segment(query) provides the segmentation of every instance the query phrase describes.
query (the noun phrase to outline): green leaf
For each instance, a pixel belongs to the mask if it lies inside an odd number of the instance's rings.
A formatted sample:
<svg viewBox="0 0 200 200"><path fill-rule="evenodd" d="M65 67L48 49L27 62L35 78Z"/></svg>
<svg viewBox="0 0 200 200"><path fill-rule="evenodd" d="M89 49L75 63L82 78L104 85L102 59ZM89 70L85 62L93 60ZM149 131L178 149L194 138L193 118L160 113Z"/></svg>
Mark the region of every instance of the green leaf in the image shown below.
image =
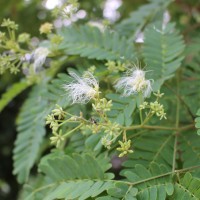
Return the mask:
<svg viewBox="0 0 200 200"><path fill-rule="evenodd" d="M45 98L51 103L53 107L57 104L64 108L65 108L70 105L70 100L66 93L65 92L64 88L63 90L63 85L70 81L71 81L71 79L69 75L63 73L59 73L56 78L51 81L47 86L48 90L48 92L44 98Z"/></svg>
<svg viewBox="0 0 200 200"><path fill-rule="evenodd" d="M7 104L15 97L23 91L28 87L30 86L26 81L22 81L14 84L9 88L8 89L1 97L0 102L0 112L4 109Z"/></svg>
<svg viewBox="0 0 200 200"><path fill-rule="evenodd" d="M166 8L171 2L171 0L154 0L149 3L141 6L140 6L138 10L131 12L130 17L121 21L118 25L117 23L116 30L122 35L128 37L132 39L136 39L138 32L142 30L143 28L149 21L158 20L158 17L160 17L160 14L164 12Z"/></svg>
<svg viewBox="0 0 200 200"><path fill-rule="evenodd" d="M13 152L14 165L14 169L13 173L16 175L19 182L22 183L27 181L31 169L37 157L40 147L42 141L45 134L45 119L46 113L44 108L48 107L47 106L47 101L43 97L47 91L45 84L40 84L42 85L35 86L31 92L28 98L25 102L21 109L19 116L17 120L17 129L18 133Z"/></svg>
<svg viewBox="0 0 200 200"><path fill-rule="evenodd" d="M43 199L47 200L64 198L67 199L77 199L83 200L92 197L94 198L106 190L113 186L113 183L109 179L114 177L106 173L107 167L112 165L108 164L108 159L105 159L101 162L104 162L103 167L98 161L103 159L96 159L90 155L86 154L82 155L74 154L72 157L65 155L57 157L49 155L45 160L41 162L39 167L41 172L45 174L45 177L52 181L50 184L42 186L39 188L35 188L24 200L29 200L33 199L36 200L36 195L41 192L43 192Z"/></svg>
<svg viewBox="0 0 200 200"><path fill-rule="evenodd" d="M196 114L197 116L195 120L195 126L198 130L197 129L197 134L200 135L200 109L199 109Z"/></svg>
<svg viewBox="0 0 200 200"><path fill-rule="evenodd" d="M118 94L109 94L105 96L112 101L112 105L113 103L112 109L108 114L109 118L115 122L119 123L119 124L128 126L132 124L133 119L132 115L136 107L136 102L134 98L132 97L123 97Z"/></svg>
<svg viewBox="0 0 200 200"><path fill-rule="evenodd" d="M108 194L113 197L128 199L127 200L130 198L130 199L134 199L135 198L136 200L136 196L138 192L138 189L123 183L116 183L114 186L116 187L111 188L108 190Z"/></svg>
<svg viewBox="0 0 200 200"><path fill-rule="evenodd" d="M59 34L64 38L64 39L60 47L62 50L63 48L65 52L70 55L79 55L82 57L86 57L90 59L105 60L105 59L110 60L114 60L123 58L127 60L131 60L134 56L134 52L133 45L129 43L116 32L112 32L108 30L101 32L98 28L85 25L84 26L76 27L71 27L63 28Z"/></svg>
<svg viewBox="0 0 200 200"><path fill-rule="evenodd" d="M126 177L125 181L116 182L112 188L108 189L108 193L110 196L108 197L113 197L118 199L122 199L131 200L131 199L138 200L165 200L167 197L172 195L174 191L174 188L172 180L171 173L162 165L158 165L154 163L152 163L148 169L143 166L139 164L136 165L134 169L123 169L121 175L122 175Z"/></svg>
<svg viewBox="0 0 200 200"><path fill-rule="evenodd" d="M133 138L132 142L134 147L134 151L133 153L129 155L129 159L128 160L124 162L124 166L134 168L135 165L139 163L145 165L143 166L149 167L151 163L156 163L166 165L164 166L170 170L171 170L173 161L174 141L174 137L172 134L168 134L168 132L162 131L144 131L144 133L137 137L134 137L134 134L132 133Z"/></svg>
<svg viewBox="0 0 200 200"><path fill-rule="evenodd" d="M175 190L173 195L170 199L172 200L177 199L177 200L182 199L192 200L196 200L200 199L200 180L192 176L190 173L186 173L183 178L179 182L175 184Z"/></svg>
<svg viewBox="0 0 200 200"><path fill-rule="evenodd" d="M181 134L180 142L180 146L179 147L181 152L182 152L181 156L183 164L183 168L185 168L200 165L200 151L199 140L199 136L192 131L188 131L186 132ZM195 173L198 173L199 176L200 172L199 170L198 170L197 169Z"/></svg>
<svg viewBox="0 0 200 200"><path fill-rule="evenodd" d="M162 22L158 22L157 24L152 25L148 28L145 31L144 36L145 34L145 39L143 51L143 55L147 64L147 69L150 72L146 74L154 80L154 90L158 90L164 82L166 80L172 77L177 69L179 68L184 57L182 55L185 46L183 40L182 36L175 30L175 25L171 23L167 24L165 28L163 28Z"/></svg>
<svg viewBox="0 0 200 200"><path fill-rule="evenodd" d="M138 189L137 195L136 196L137 200L143 200L141 199L150 200L165 200L167 196L168 196L172 195L173 191L173 186L171 176L167 169L163 166L162 165L160 166L154 163L152 163L149 168L150 169L147 169L143 166L139 164L135 165L135 169L123 169L122 174L126 177L128 181L132 182L134 187Z"/></svg>

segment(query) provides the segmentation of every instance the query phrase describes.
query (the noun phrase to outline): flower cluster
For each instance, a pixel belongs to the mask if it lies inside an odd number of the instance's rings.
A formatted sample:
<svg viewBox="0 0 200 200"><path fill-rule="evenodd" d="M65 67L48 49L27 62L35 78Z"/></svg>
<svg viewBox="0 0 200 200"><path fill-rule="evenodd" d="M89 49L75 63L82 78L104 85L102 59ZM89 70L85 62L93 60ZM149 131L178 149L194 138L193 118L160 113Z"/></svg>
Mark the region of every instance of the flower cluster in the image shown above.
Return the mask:
<svg viewBox="0 0 200 200"><path fill-rule="evenodd" d="M68 72L74 80L72 82L64 84L63 88L67 93L72 102L72 104L77 103L85 104L92 100L93 117L88 120L84 118L82 113L78 116L74 116L70 114L70 119L64 119L66 114L61 107L57 106L52 112L52 114L47 116L47 124L49 124L53 131L53 135L50 139L52 144L55 144L58 148L67 136L76 130L79 129L86 134L90 133L96 134L100 132L105 135L101 139L101 143L108 149L110 149L112 144L114 143L119 136L123 134L123 141L119 141L120 146L116 149L121 152L119 156L121 157L134 151L130 150L131 146L131 140L127 140L126 131L127 129L115 122L112 122L107 115L107 112L111 111L112 101L105 98L100 98L99 84L91 72L87 71L82 76L78 76L75 72ZM118 80L117 84L114 86L118 89L124 89L123 93L125 97L126 96L133 95L142 94L144 98L150 96L152 89L152 80L148 80L144 77L146 72L137 68L131 69L131 74ZM145 101L139 107L140 111L145 109L149 109L149 113L148 113L144 122L141 121L142 124L146 123L154 114L161 118L159 119L166 118L166 114L164 111L164 107L157 100L164 95L159 92L154 94L158 99L154 102L149 103ZM81 124L64 135L58 130L60 126L65 123L72 122L72 121Z"/></svg>
<svg viewBox="0 0 200 200"><path fill-rule="evenodd" d="M17 30L18 29L18 25L14 22L9 19L3 19L3 21L1 25L3 27L7 27L8 29Z"/></svg>
<svg viewBox="0 0 200 200"><path fill-rule="evenodd" d="M110 149L113 142L115 142L116 138L118 138L121 133L121 130L119 124L115 123L117 122L111 123L110 120L108 124L105 128L104 126L104 131L105 135L101 140L102 145L108 149Z"/></svg>
<svg viewBox="0 0 200 200"><path fill-rule="evenodd" d="M129 153L133 153L133 150L130 150L131 146L131 140L129 140L124 142L120 141L119 142L119 143L121 147L118 147L117 150L123 152L119 154L119 157L122 157L128 154Z"/></svg>
<svg viewBox="0 0 200 200"><path fill-rule="evenodd" d="M139 108L140 108L140 110L146 109L146 108L150 109L150 113L153 115L154 114L156 114L156 116L160 117L160 120L164 118L164 119L168 119L166 117L166 113L165 113L163 105L162 105L157 101L153 102L150 103L146 102L145 102L142 104L141 104Z"/></svg>
<svg viewBox="0 0 200 200"><path fill-rule="evenodd" d="M53 28L53 24L47 22L41 25L39 30L40 32L40 34L47 34L51 33Z"/></svg>
<svg viewBox="0 0 200 200"><path fill-rule="evenodd" d="M117 72L123 71L121 72L125 71L126 67L126 64L125 63L121 63L119 60L118 62L112 61L108 61L105 65L105 67L106 65L109 71L119 73Z"/></svg>
<svg viewBox="0 0 200 200"><path fill-rule="evenodd" d="M53 136L51 138L50 136L51 144L55 144L58 149L62 143L63 141L64 143L65 138L62 133L62 130L60 130L59 133L53 132Z"/></svg>
<svg viewBox="0 0 200 200"><path fill-rule="evenodd" d="M4 19L1 25L1 26L6 28L7 32L6 33L2 32L0 32L0 43L2 47L3 52L0 56L0 72L1 74L8 70L13 74L17 74L20 70L20 68L22 69L24 73L27 77L29 81L35 76L37 80L36 75L38 71L40 71L46 59L50 52L51 51L47 48L43 47L39 47L35 49L33 49L30 53L30 49L33 47L29 45L30 40L31 42L30 34L26 33L22 33L18 35L17 34L16 30L18 29L18 25L13 21L9 19ZM49 32L51 28L47 23L42 27L41 28L43 32L48 29ZM25 47L29 50L25 50L24 46ZM23 46L22 48L21 46L22 44Z"/></svg>
<svg viewBox="0 0 200 200"><path fill-rule="evenodd" d="M112 104L112 100L109 100L109 101L105 98L103 98L101 99L94 104L92 104L94 110L98 111L99 112L107 112L111 110Z"/></svg>

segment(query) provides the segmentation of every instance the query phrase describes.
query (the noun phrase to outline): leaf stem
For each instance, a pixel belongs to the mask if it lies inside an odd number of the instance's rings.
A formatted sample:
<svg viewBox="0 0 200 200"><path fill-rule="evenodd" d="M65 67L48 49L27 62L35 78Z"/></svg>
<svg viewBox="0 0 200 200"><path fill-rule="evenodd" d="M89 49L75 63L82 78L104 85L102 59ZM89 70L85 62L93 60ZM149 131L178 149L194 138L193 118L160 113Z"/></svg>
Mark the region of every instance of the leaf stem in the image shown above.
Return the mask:
<svg viewBox="0 0 200 200"><path fill-rule="evenodd" d="M177 133L179 132L176 132L175 136L174 145L173 159L172 166L172 172L174 172L176 167L176 158L177 146L178 134Z"/></svg>
<svg viewBox="0 0 200 200"><path fill-rule="evenodd" d="M80 124L80 125L70 131L63 135L63 137L67 138L69 136L75 131L79 129L79 127L80 129L83 124Z"/></svg>
<svg viewBox="0 0 200 200"><path fill-rule="evenodd" d="M170 130L181 131L190 129L194 128L194 124L190 124L182 127L177 127L179 128L175 127L160 126L144 125L136 125L128 127L120 127L123 129L127 131L130 130L143 129L141 128L146 129L161 130Z"/></svg>
<svg viewBox="0 0 200 200"><path fill-rule="evenodd" d="M194 166L182 169L176 170L169 172L159 175L155 176L142 180L134 182L134 183L126 181L119 181L119 182L134 186L135 185L136 185L149 181L160 178L174 174L178 174L183 173L187 171L190 171L200 168L200 165L196 166Z"/></svg>

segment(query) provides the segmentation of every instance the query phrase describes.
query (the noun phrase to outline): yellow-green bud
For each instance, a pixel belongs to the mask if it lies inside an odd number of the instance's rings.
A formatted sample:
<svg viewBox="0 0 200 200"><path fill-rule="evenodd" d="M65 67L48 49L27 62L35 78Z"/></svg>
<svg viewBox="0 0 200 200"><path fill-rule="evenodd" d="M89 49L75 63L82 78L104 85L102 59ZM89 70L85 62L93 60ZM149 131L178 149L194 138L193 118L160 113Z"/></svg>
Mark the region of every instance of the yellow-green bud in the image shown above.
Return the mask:
<svg viewBox="0 0 200 200"><path fill-rule="evenodd" d="M45 23L41 25L39 30L41 35L42 34L45 33L43 34L48 34L52 32L53 26L51 23L45 22L47 23Z"/></svg>
<svg viewBox="0 0 200 200"><path fill-rule="evenodd" d="M18 38L18 42L21 43L26 43L30 41L30 34L26 33L23 33L19 35Z"/></svg>

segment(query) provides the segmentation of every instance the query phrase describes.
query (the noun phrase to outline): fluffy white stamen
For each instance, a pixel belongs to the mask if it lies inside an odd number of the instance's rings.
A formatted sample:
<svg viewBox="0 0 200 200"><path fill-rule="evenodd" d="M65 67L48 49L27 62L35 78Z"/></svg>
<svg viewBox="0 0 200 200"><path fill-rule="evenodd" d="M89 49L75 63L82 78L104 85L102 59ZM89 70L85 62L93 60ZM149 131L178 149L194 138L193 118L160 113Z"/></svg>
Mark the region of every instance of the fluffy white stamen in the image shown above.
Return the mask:
<svg viewBox="0 0 200 200"><path fill-rule="evenodd" d="M73 103L86 103L88 102L98 94L99 85L97 81L94 77L90 72L86 72L84 75L84 77L80 77L76 74L73 72L68 73L75 79L75 82L73 82L69 84L64 84L63 87L69 95L69 96L72 100Z"/></svg>
<svg viewBox="0 0 200 200"><path fill-rule="evenodd" d="M120 90L123 89L123 96L129 96L133 94L134 95L139 94L137 93L142 93L144 97L148 97L152 91L152 86L151 88L152 82L152 80L146 80L145 77L145 71L141 70L142 69L135 68L135 69L131 71L130 75L125 77L120 78L115 86L116 88L116 89Z"/></svg>
<svg viewBox="0 0 200 200"><path fill-rule="evenodd" d="M43 47L38 47L33 53L33 57L34 61L33 66L34 70L36 71L41 68L44 63L46 59L46 58L50 52L47 48Z"/></svg>

